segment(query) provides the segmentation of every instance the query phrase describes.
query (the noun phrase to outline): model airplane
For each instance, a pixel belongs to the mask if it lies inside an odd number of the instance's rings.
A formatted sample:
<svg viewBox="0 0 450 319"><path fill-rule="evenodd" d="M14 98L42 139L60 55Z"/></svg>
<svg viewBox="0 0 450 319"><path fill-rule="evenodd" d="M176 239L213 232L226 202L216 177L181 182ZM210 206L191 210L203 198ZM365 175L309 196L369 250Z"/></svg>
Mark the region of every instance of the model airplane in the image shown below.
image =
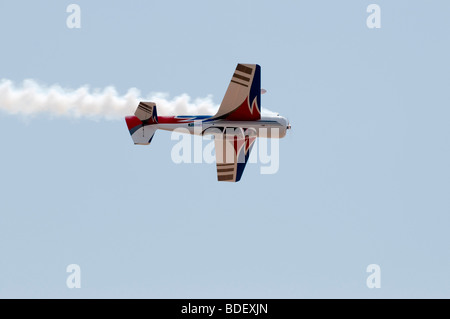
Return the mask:
<svg viewBox="0 0 450 319"><path fill-rule="evenodd" d="M126 121L131 137L136 145L149 145L157 129L172 131L182 128L185 133L203 135L214 134L217 174L218 181L236 182L240 180L249 157L251 149L257 137L276 138L283 138L290 126L286 118L279 116L261 117L261 93L266 91L261 89L261 67L256 64L238 64L217 113L212 116L157 116L156 104L152 102L140 102L134 116L127 116Z"/></svg>

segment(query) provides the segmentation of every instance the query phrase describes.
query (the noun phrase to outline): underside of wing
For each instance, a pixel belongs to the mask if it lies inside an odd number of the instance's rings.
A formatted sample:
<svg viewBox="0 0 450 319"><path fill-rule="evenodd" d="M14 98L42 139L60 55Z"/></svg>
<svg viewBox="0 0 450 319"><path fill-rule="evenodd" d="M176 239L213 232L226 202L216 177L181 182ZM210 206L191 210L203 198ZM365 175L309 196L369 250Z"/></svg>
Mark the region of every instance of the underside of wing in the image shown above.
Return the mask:
<svg viewBox="0 0 450 319"><path fill-rule="evenodd" d="M216 135L214 140L215 142L216 162L218 182L219 181L238 182L241 178L247 162L248 161L253 144L256 139L256 136L243 136L229 135L223 134L225 135Z"/></svg>
<svg viewBox="0 0 450 319"><path fill-rule="evenodd" d="M212 117L215 119L238 120L243 120L247 121L258 120L261 118L261 69L259 65L255 64L238 64L233 75L227 90L217 113Z"/></svg>

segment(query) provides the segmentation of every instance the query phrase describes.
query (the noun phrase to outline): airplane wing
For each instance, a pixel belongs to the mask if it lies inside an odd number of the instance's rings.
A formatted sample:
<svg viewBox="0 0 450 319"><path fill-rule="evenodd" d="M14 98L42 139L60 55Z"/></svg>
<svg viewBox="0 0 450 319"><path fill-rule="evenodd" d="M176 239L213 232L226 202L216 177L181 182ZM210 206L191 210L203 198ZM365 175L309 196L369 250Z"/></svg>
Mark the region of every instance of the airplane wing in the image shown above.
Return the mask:
<svg viewBox="0 0 450 319"><path fill-rule="evenodd" d="M216 163L218 181L238 182L241 178L250 154L251 150L256 139L256 136L244 136L228 135L216 135L214 139L215 143Z"/></svg>
<svg viewBox="0 0 450 319"><path fill-rule="evenodd" d="M227 90L217 113L214 115L212 119L220 119L246 121L259 120L261 117L261 104L260 100L261 90L261 69L259 65L255 64L238 64L233 75Z"/></svg>

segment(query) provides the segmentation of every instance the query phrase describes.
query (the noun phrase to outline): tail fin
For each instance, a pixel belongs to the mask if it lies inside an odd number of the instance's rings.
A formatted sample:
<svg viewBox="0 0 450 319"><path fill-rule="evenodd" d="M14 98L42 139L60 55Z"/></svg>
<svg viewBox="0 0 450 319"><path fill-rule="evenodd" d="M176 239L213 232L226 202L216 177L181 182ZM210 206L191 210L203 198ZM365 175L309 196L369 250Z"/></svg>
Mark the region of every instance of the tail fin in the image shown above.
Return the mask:
<svg viewBox="0 0 450 319"><path fill-rule="evenodd" d="M156 104L152 102L140 102L134 116L127 116L125 119L131 136L133 140L134 144L141 145L149 145L157 128L153 125L158 123L156 108Z"/></svg>
<svg viewBox="0 0 450 319"><path fill-rule="evenodd" d="M141 101L138 106L138 107L135 112L135 116L147 124L154 124L158 123L156 107L156 104L153 102L143 102Z"/></svg>

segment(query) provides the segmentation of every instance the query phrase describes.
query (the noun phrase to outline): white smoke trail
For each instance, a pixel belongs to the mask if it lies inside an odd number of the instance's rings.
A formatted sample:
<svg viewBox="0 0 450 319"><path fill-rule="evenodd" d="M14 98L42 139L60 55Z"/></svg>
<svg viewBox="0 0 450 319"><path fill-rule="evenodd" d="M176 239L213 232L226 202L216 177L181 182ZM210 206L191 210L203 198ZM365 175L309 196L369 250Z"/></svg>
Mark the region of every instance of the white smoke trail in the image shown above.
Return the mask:
<svg viewBox="0 0 450 319"><path fill-rule="evenodd" d="M183 94L170 99L168 94L162 93L155 93L142 98L138 89L132 87L125 95L120 96L114 87L107 87L102 90L91 90L86 86L73 90L65 89L58 85L54 85L47 87L39 84L33 80L24 80L21 87L16 87L12 81L3 79L0 83L0 110L12 114L31 116L41 114L74 118L106 119L110 120L121 119L127 115L133 114L140 100L156 102L158 115L214 115L219 107L212 100L212 96L192 100L189 95ZM263 113L272 114L273 112L263 109Z"/></svg>

